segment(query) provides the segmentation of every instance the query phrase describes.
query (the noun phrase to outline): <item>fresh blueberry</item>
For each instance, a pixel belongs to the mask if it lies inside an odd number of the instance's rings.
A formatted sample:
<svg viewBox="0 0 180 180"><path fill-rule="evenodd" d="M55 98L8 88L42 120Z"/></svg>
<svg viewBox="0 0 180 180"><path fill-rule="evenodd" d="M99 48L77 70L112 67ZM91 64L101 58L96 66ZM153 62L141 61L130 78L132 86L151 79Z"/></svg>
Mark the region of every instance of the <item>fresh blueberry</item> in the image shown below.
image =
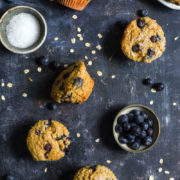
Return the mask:
<svg viewBox="0 0 180 180"><path fill-rule="evenodd" d="M38 58L38 64L45 66L47 66L49 63L49 57L47 56L42 56Z"/></svg>
<svg viewBox="0 0 180 180"><path fill-rule="evenodd" d="M119 137L119 142L123 144L127 144L128 142L128 140L127 139L123 137Z"/></svg>
<svg viewBox="0 0 180 180"><path fill-rule="evenodd" d="M128 116L126 115L122 115L118 118L117 123L120 124L127 123L128 121Z"/></svg>
<svg viewBox="0 0 180 180"><path fill-rule="evenodd" d="M132 51L135 52L139 52L140 50L140 46L137 44L132 46Z"/></svg>
<svg viewBox="0 0 180 180"><path fill-rule="evenodd" d="M132 122L134 117L134 114L133 113L129 113L128 116L129 123L130 122Z"/></svg>
<svg viewBox="0 0 180 180"><path fill-rule="evenodd" d="M140 111L135 109L136 110L132 110L132 113L135 115L140 115L141 112Z"/></svg>
<svg viewBox="0 0 180 180"><path fill-rule="evenodd" d="M117 124L115 127L115 131L120 134L124 131L123 130L121 126Z"/></svg>
<svg viewBox="0 0 180 180"><path fill-rule="evenodd" d="M136 127L131 128L131 132L135 137L136 135L136 137L140 135L141 131L141 128L138 126L134 126Z"/></svg>
<svg viewBox="0 0 180 180"><path fill-rule="evenodd" d="M164 88L164 84L162 83L157 83L153 85L153 88L157 90L155 91L162 91Z"/></svg>
<svg viewBox="0 0 180 180"><path fill-rule="evenodd" d="M144 139L144 145L148 146L152 144L152 138L148 136Z"/></svg>
<svg viewBox="0 0 180 180"><path fill-rule="evenodd" d="M146 9L140 9L142 10L138 10L137 14L139 15L137 16L143 17L148 16L148 10Z"/></svg>
<svg viewBox="0 0 180 180"><path fill-rule="evenodd" d="M152 85L153 81L151 78L147 78L143 80L143 84L146 85Z"/></svg>
<svg viewBox="0 0 180 180"><path fill-rule="evenodd" d="M153 57L155 54L155 52L153 48L149 48L147 52L147 54L149 57Z"/></svg>
<svg viewBox="0 0 180 180"><path fill-rule="evenodd" d="M131 144L135 141L135 136L131 134L126 134L126 138L128 139L128 143Z"/></svg>
<svg viewBox="0 0 180 180"><path fill-rule="evenodd" d="M5 179L6 180L14 180L14 177L11 175L7 175Z"/></svg>
<svg viewBox="0 0 180 180"><path fill-rule="evenodd" d="M145 120L148 119L148 114L144 113L146 112L141 112L141 115Z"/></svg>
<svg viewBox="0 0 180 180"><path fill-rule="evenodd" d="M59 62L55 61L52 61L50 64L51 69L56 70L60 69L61 66Z"/></svg>
<svg viewBox="0 0 180 180"><path fill-rule="evenodd" d="M153 134L153 130L154 129L150 128L147 130L147 134L150 136L154 135Z"/></svg>
<svg viewBox="0 0 180 180"><path fill-rule="evenodd" d="M159 41L158 40L157 36L151 36L150 38L151 42L155 43L155 42Z"/></svg>
<svg viewBox="0 0 180 180"><path fill-rule="evenodd" d="M139 115L135 115L134 120L137 124L140 124L144 122L144 120L143 116Z"/></svg>
<svg viewBox="0 0 180 180"><path fill-rule="evenodd" d="M153 121L150 119L149 118L146 122L148 123L149 127L152 127L153 125Z"/></svg>
<svg viewBox="0 0 180 180"><path fill-rule="evenodd" d="M146 130L145 131L149 128L149 124L145 122L144 121L141 125L142 130Z"/></svg>
<svg viewBox="0 0 180 180"><path fill-rule="evenodd" d="M134 142L131 147L133 150L138 150L140 147L140 143L138 142Z"/></svg>
<svg viewBox="0 0 180 180"><path fill-rule="evenodd" d="M57 105L54 103L48 103L47 106L48 109L51 110L56 110L57 109Z"/></svg>
<svg viewBox="0 0 180 180"><path fill-rule="evenodd" d="M128 123L123 123L123 130L125 131L129 131L131 129L131 125Z"/></svg>
<svg viewBox="0 0 180 180"><path fill-rule="evenodd" d="M143 28L145 25L145 20L139 18L138 20L137 18L137 25L139 28Z"/></svg>
<svg viewBox="0 0 180 180"><path fill-rule="evenodd" d="M147 135L146 131L141 131L140 135L138 136L142 139L145 138Z"/></svg>

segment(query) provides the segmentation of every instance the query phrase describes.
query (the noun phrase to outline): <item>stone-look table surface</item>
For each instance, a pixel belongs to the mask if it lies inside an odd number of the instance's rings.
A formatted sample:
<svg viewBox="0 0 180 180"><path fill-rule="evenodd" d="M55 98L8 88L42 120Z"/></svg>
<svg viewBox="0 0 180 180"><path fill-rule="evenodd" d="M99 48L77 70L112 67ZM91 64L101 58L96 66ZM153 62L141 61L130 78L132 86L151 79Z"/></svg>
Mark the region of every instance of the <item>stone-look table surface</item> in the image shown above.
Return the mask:
<svg viewBox="0 0 180 180"><path fill-rule="evenodd" d="M156 180L168 180L171 176L178 180L180 177L180 56L180 40L174 40L175 37L179 35L180 12L168 9L160 4L155 0L93 0L83 12L79 12L63 7L57 3L46 0L15 0L15 4L8 4L1 0L0 3L0 14L2 15L7 9L16 5L25 5L34 7L42 13L47 21L48 27L48 33L47 40L41 48L34 53L26 55L19 55L8 52L5 48L0 45L0 80L6 83L13 82L13 88L4 87L0 87L0 95L4 95L7 100L1 101L0 112L0 180L6 174L12 174L16 180L71 180L75 172L81 167L87 165L102 164L107 166L113 170L119 180L146 180L150 175L154 175ZM95 86L92 94L88 101L81 105L62 104L54 111L49 111L44 107L44 103L51 102L49 95L51 84L59 72L50 70L48 67L43 67L41 73L37 72L37 65L34 60L41 55L49 55L51 61L55 60L62 64L70 64L87 56L92 60L93 66L87 66L89 72L95 80ZM127 153L119 148L114 141L112 133L112 126L113 120L116 114L122 107L136 103L143 104L150 107L155 111L159 118L161 123L161 135L158 142L152 150L142 154L135 154ZM159 24L163 27L167 40L167 48L163 56L156 61L150 64L136 63L124 57L120 49L120 41L124 27L128 22L134 18L137 9L147 8L151 17L157 20ZM54 162L37 162L33 161L26 147L25 139L28 131L32 125L40 119L48 119L50 118L57 120L67 126L71 133L72 141L69 154L61 160ZM142 85L142 79L149 75L157 82L163 82L165 87L164 92L152 93L149 87ZM84 41L77 40L76 44L71 44L71 38L77 36L77 27L81 27ZM164 172L160 173L156 171L160 167L159 158L164 158L163 169L170 171L170 175L166 175ZM103 50L97 51L95 55L90 54L98 43L102 45ZM84 42L90 42L93 46L89 48L84 46ZM102 77L97 76L97 70L102 71L103 75ZM24 69L29 69L31 73L24 75ZM103 34L103 39L98 39L97 35L99 33ZM33 83L28 82L27 77L34 79ZM21 97L24 92L28 94L27 98ZM75 20L71 18L73 14L79 17ZM75 51L72 55L69 51L72 47ZM101 139L99 143L94 142L97 138ZM54 37L59 37L59 41L54 41ZM75 135L78 133L82 134L80 138ZM150 100L154 100L154 104L150 105ZM110 78L113 75L117 75L115 79ZM105 161L111 160L110 165ZM109 57L112 57L112 61L108 61ZM43 172L46 167L48 172ZM85 60L86 65L89 60ZM177 105L173 106L174 101Z"/></svg>

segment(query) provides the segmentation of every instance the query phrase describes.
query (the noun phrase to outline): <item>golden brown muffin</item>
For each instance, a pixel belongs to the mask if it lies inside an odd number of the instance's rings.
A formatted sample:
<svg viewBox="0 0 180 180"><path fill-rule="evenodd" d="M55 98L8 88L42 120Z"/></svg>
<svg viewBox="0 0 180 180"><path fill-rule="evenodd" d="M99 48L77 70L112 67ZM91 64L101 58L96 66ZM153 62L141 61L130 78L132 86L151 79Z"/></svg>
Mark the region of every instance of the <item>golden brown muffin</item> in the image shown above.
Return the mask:
<svg viewBox="0 0 180 180"><path fill-rule="evenodd" d="M73 179L74 180L117 180L116 176L114 174L110 169L106 167L101 165L96 165L98 166L92 166L94 167L87 166L80 169L75 175Z"/></svg>
<svg viewBox="0 0 180 180"><path fill-rule="evenodd" d="M65 126L59 122L52 120L39 120L30 130L28 134L27 141L27 146L34 160L39 161L53 161L58 160L63 157L64 157L66 152L68 151L68 147L70 144L69 132Z"/></svg>
<svg viewBox="0 0 180 180"><path fill-rule="evenodd" d="M77 10L82 11L88 4L91 0L57 0L59 3L67 7Z"/></svg>
<svg viewBox="0 0 180 180"><path fill-rule="evenodd" d="M169 0L169 1L178 5L180 5L180 0Z"/></svg>
<svg viewBox="0 0 180 180"><path fill-rule="evenodd" d="M79 61L77 62L60 73L60 74L55 81L52 87L51 96L55 101L59 103L66 102L76 103L81 104L88 99L93 89L94 85L94 81L90 76L86 69L86 67L83 61Z"/></svg>
<svg viewBox="0 0 180 180"><path fill-rule="evenodd" d="M133 20L128 26L127 26L124 32L124 35L121 43L121 47L124 54L130 59L139 62L151 63L154 60L158 58L162 55L165 50L166 40L164 36L164 33L161 27L157 24L155 20L154 20L149 17L144 17Z"/></svg>

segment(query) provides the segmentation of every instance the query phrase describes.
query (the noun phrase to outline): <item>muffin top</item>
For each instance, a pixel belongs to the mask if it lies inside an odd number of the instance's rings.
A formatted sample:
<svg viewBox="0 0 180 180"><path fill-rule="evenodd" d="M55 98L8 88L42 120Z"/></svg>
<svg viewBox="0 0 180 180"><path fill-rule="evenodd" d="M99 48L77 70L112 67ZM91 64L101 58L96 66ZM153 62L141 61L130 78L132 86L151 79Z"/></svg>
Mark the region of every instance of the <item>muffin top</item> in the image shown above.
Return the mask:
<svg viewBox="0 0 180 180"><path fill-rule="evenodd" d="M124 54L130 59L138 62L142 62L149 63L156 59L160 57L165 50L166 41L164 35L164 33L160 25L157 24L157 22L149 17L143 17L134 20L127 26L124 32L124 35L121 43L121 47Z"/></svg>
<svg viewBox="0 0 180 180"><path fill-rule="evenodd" d="M167 0L178 5L180 5L180 0Z"/></svg>

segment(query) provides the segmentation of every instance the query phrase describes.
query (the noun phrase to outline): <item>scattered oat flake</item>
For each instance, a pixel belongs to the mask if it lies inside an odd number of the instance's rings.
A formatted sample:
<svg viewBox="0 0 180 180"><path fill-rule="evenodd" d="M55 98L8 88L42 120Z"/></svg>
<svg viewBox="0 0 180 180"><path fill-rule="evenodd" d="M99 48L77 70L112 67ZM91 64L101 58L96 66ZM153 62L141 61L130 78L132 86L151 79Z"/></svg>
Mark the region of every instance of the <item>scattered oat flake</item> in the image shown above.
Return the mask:
<svg viewBox="0 0 180 180"><path fill-rule="evenodd" d="M178 104L175 102L173 102L173 106L176 106Z"/></svg>
<svg viewBox="0 0 180 180"><path fill-rule="evenodd" d="M29 69L25 69L24 72L24 74L27 74L31 71Z"/></svg>
<svg viewBox="0 0 180 180"><path fill-rule="evenodd" d="M160 159L159 162L161 164L163 164L163 159Z"/></svg>
<svg viewBox="0 0 180 180"><path fill-rule="evenodd" d="M149 180L154 180L154 176L152 175L150 175L149 178Z"/></svg>
<svg viewBox="0 0 180 180"><path fill-rule="evenodd" d="M1 95L1 100L4 101L5 101L5 96L3 95Z"/></svg>
<svg viewBox="0 0 180 180"><path fill-rule="evenodd" d="M83 57L87 60L88 60L88 56Z"/></svg>
<svg viewBox="0 0 180 180"><path fill-rule="evenodd" d="M101 38L103 37L102 34L99 33L97 34L98 38L102 39Z"/></svg>
<svg viewBox="0 0 180 180"><path fill-rule="evenodd" d="M111 78L113 79L117 76L114 75L112 75Z"/></svg>
<svg viewBox="0 0 180 180"><path fill-rule="evenodd" d="M73 19L77 19L78 18L77 15L73 15L72 17Z"/></svg>
<svg viewBox="0 0 180 180"><path fill-rule="evenodd" d="M151 92L154 93L156 93L156 89L152 88L151 87Z"/></svg>
<svg viewBox="0 0 180 180"><path fill-rule="evenodd" d="M82 41L83 41L83 37L80 37L79 40Z"/></svg>
<svg viewBox="0 0 180 180"><path fill-rule="evenodd" d="M81 136L80 133L78 133L76 134L78 138Z"/></svg>
<svg viewBox="0 0 180 180"><path fill-rule="evenodd" d="M102 76L102 72L101 71L97 71L97 74L98 76Z"/></svg>
<svg viewBox="0 0 180 180"><path fill-rule="evenodd" d="M162 168L160 167L158 170L159 173L162 172Z"/></svg>
<svg viewBox="0 0 180 180"><path fill-rule="evenodd" d="M45 174L47 172L47 168L45 168L44 170Z"/></svg>
<svg viewBox="0 0 180 180"><path fill-rule="evenodd" d="M77 29L78 32L81 32L81 28L79 26Z"/></svg>
<svg viewBox="0 0 180 180"><path fill-rule="evenodd" d="M176 36L174 39L175 41L178 40L179 36Z"/></svg>
<svg viewBox="0 0 180 180"><path fill-rule="evenodd" d="M113 161L110 160L105 161L109 164Z"/></svg>
<svg viewBox="0 0 180 180"><path fill-rule="evenodd" d="M23 97L27 97L27 93L23 93L22 95Z"/></svg>
<svg viewBox="0 0 180 180"><path fill-rule="evenodd" d="M88 61L88 65L91 66L92 65L92 61Z"/></svg>
<svg viewBox="0 0 180 180"><path fill-rule="evenodd" d="M68 64L64 64L65 69L67 66L68 68Z"/></svg>
<svg viewBox="0 0 180 180"><path fill-rule="evenodd" d="M40 68L39 66L37 69L38 72L41 72L42 70L41 66Z"/></svg>
<svg viewBox="0 0 180 180"><path fill-rule="evenodd" d="M33 79L29 77L28 80L29 82L33 82Z"/></svg>
<svg viewBox="0 0 180 180"><path fill-rule="evenodd" d="M77 34L77 37L80 37L78 38L82 37L82 34Z"/></svg>
<svg viewBox="0 0 180 180"><path fill-rule="evenodd" d="M94 141L97 143L101 142L100 141L100 139L98 138Z"/></svg>
<svg viewBox="0 0 180 180"><path fill-rule="evenodd" d="M102 49L101 45L97 45L96 48L97 50L101 50Z"/></svg>
<svg viewBox="0 0 180 180"><path fill-rule="evenodd" d="M5 85L5 83L3 81L1 84L1 87L4 87Z"/></svg>
<svg viewBox="0 0 180 180"><path fill-rule="evenodd" d="M93 54L96 54L96 51L94 50L93 49L91 53Z"/></svg>
<svg viewBox="0 0 180 180"><path fill-rule="evenodd" d="M85 44L86 47L91 47L91 44L87 42Z"/></svg>
<svg viewBox="0 0 180 180"><path fill-rule="evenodd" d="M54 40L56 41L60 38L57 37L55 37Z"/></svg>
<svg viewBox="0 0 180 180"><path fill-rule="evenodd" d="M71 41L72 44L75 44L76 43L76 39L74 38L72 38Z"/></svg>
<svg viewBox="0 0 180 180"><path fill-rule="evenodd" d="M70 49L70 53L74 53L74 49Z"/></svg>
<svg viewBox="0 0 180 180"><path fill-rule="evenodd" d="M11 88L12 86L13 88L13 84L11 83L7 83L7 87Z"/></svg>
<svg viewBox="0 0 180 180"><path fill-rule="evenodd" d="M164 171L165 174L170 174L170 172L168 171Z"/></svg>
<svg viewBox="0 0 180 180"><path fill-rule="evenodd" d="M172 177L168 180L174 180L174 178Z"/></svg>
<svg viewBox="0 0 180 180"><path fill-rule="evenodd" d="M150 105L153 105L154 101L152 99L150 102Z"/></svg>

